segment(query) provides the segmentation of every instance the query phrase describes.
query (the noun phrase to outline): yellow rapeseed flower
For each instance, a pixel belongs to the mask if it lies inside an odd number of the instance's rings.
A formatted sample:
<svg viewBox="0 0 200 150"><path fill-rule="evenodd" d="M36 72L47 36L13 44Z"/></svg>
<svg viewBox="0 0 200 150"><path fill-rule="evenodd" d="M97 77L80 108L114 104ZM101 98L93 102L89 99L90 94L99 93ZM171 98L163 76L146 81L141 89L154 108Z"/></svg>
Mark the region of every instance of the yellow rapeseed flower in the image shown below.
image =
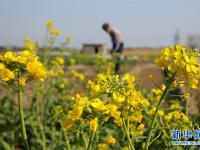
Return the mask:
<svg viewBox="0 0 200 150"><path fill-rule="evenodd" d="M152 109L151 109L146 113L151 116L154 115L155 111L156 111L156 107L152 107ZM164 114L164 112L160 110L158 112L159 116L163 116Z"/></svg>
<svg viewBox="0 0 200 150"><path fill-rule="evenodd" d="M144 129L145 125L144 127L144 124L141 124L138 126L138 130L140 130Z"/></svg>
<svg viewBox="0 0 200 150"><path fill-rule="evenodd" d="M29 37L25 37L24 39L24 43L27 44L32 43L32 39Z"/></svg>
<svg viewBox="0 0 200 150"><path fill-rule="evenodd" d="M14 52L8 51L4 53L3 57L5 61L12 61L12 59L16 57L17 54Z"/></svg>
<svg viewBox="0 0 200 150"><path fill-rule="evenodd" d="M141 111L137 111L135 112L134 113L134 114L130 116L130 121L132 122L136 122L140 123L142 120L143 116Z"/></svg>
<svg viewBox="0 0 200 150"><path fill-rule="evenodd" d="M110 145L113 144L117 143L116 142L116 139L114 137L110 136L109 135L106 139L106 143Z"/></svg>
<svg viewBox="0 0 200 150"><path fill-rule="evenodd" d="M68 113L69 117L73 119L71 120L75 120L73 121L78 120L81 118L83 111L83 107L79 106L76 106L76 104L73 108L73 110Z"/></svg>
<svg viewBox="0 0 200 150"><path fill-rule="evenodd" d="M94 132L96 132L97 128L98 128L98 124L97 119L94 119L89 122L90 130Z"/></svg>
<svg viewBox="0 0 200 150"><path fill-rule="evenodd" d="M19 80L19 86L21 87L25 86L25 78L24 77L20 77Z"/></svg>
<svg viewBox="0 0 200 150"><path fill-rule="evenodd" d="M42 82L46 77L46 73L45 69L42 64L41 62L37 61L31 61L33 62L28 62L26 66L27 68L27 70L30 76L35 77L41 80Z"/></svg>
<svg viewBox="0 0 200 150"><path fill-rule="evenodd" d="M79 80L83 81L85 77L82 73L79 73L75 70L71 70L70 72L74 77L79 79Z"/></svg>
<svg viewBox="0 0 200 150"><path fill-rule="evenodd" d="M104 101L103 101L98 98L95 98L90 101L90 105L94 108L98 110L104 110L105 109L104 105Z"/></svg>
<svg viewBox="0 0 200 150"><path fill-rule="evenodd" d="M54 36L57 36L61 34L61 31L58 29L52 29L51 31L50 29L50 34Z"/></svg>
<svg viewBox="0 0 200 150"><path fill-rule="evenodd" d="M54 64L58 64L57 63L61 65L65 64L64 63L64 58L62 57L56 57L53 61Z"/></svg>
<svg viewBox="0 0 200 150"><path fill-rule="evenodd" d="M125 101L125 96L117 91L114 91L113 94L113 100L117 102L121 102Z"/></svg>
<svg viewBox="0 0 200 150"><path fill-rule="evenodd" d="M27 50L30 50L28 51L33 52L37 50L37 48L35 44L36 43L28 43L30 44L26 44L26 46L25 46Z"/></svg>
<svg viewBox="0 0 200 150"><path fill-rule="evenodd" d="M46 24L47 28L51 28L54 27L55 23L52 21L50 20L46 22Z"/></svg>
<svg viewBox="0 0 200 150"><path fill-rule="evenodd" d="M63 123L62 126L64 130L68 130L73 128L74 127L74 123L72 119L70 118L66 118Z"/></svg>
<svg viewBox="0 0 200 150"><path fill-rule="evenodd" d="M108 145L104 143L100 144L98 144L98 150L108 150Z"/></svg>
<svg viewBox="0 0 200 150"><path fill-rule="evenodd" d="M5 70L5 65L2 63L0 63L0 70L1 72L4 68Z"/></svg>
<svg viewBox="0 0 200 150"><path fill-rule="evenodd" d="M175 79L177 80L177 84L179 81L186 81L186 84L178 84L180 86L186 85L191 88L195 88L194 89L198 87L198 82L200 78L199 73L200 75L200 65L198 60L199 58L199 52L195 49L191 49L186 47L182 45L176 45L174 46L170 46L166 48L162 49L162 55L157 59L154 61L163 69L167 69L171 74L175 74Z"/></svg>
<svg viewBox="0 0 200 150"><path fill-rule="evenodd" d="M0 76L1 80L6 81L7 81L11 80L15 78L14 72L13 72L10 70L6 68L5 68L0 72Z"/></svg>
<svg viewBox="0 0 200 150"><path fill-rule="evenodd" d="M122 126L123 124L123 122L121 118L115 118L114 122L119 126Z"/></svg>
<svg viewBox="0 0 200 150"><path fill-rule="evenodd" d="M69 61L70 65L74 65L76 62L76 60L72 58L70 58Z"/></svg>

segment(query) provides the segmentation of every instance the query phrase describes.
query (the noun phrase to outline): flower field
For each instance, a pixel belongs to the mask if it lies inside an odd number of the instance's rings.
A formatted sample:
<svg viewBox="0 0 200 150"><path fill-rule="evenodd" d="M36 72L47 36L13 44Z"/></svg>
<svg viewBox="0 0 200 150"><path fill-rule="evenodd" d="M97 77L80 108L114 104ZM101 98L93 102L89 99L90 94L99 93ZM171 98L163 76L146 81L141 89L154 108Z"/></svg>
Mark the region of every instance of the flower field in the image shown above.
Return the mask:
<svg viewBox="0 0 200 150"><path fill-rule="evenodd" d="M158 67L162 75L163 84L157 83L157 77L150 73L146 77L152 84L154 88L146 90L143 84L135 74L133 70L130 74L129 70L140 58L132 60L123 60L122 65L125 69L118 74L114 74L115 55L113 59L105 59L102 54L88 56L77 52L73 52L67 48L72 39L69 36L59 48L59 55L53 55L55 41L62 32L56 28L54 21L47 21L46 28L45 43L34 41L27 36L24 40L24 48L18 52L10 50L6 51L0 55L0 84L1 88L0 107L0 150L90 150L107 150L112 149L121 150L146 150L150 149L155 150L183 150L185 149L196 150L200 147L194 145L190 146L178 146L172 145L171 141L177 140L186 141L200 141L199 115L191 115L189 110L190 104L191 91L195 89L199 92L200 69L199 58L199 51L182 45L174 45L160 49L160 54L152 58L145 58ZM174 130L179 131L183 131L183 136L177 139L173 135ZM84 63L90 65L81 71L75 67ZM186 131L194 131L194 134L185 134ZM64 55L65 51L71 55Z"/></svg>

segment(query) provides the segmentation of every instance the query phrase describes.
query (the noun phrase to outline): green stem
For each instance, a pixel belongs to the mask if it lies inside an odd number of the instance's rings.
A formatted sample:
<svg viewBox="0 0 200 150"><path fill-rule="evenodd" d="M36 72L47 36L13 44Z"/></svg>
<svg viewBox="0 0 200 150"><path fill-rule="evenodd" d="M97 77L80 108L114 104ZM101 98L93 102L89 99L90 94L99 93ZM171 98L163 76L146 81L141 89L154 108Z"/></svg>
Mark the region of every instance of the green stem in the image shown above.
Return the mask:
<svg viewBox="0 0 200 150"><path fill-rule="evenodd" d="M98 149L99 137L99 131L97 131L96 134L96 149Z"/></svg>
<svg viewBox="0 0 200 150"><path fill-rule="evenodd" d="M123 120L123 124L127 138L128 138L129 145L131 149L131 150L135 150L134 146L132 142L129 134L129 130L126 125L124 120L122 119Z"/></svg>
<svg viewBox="0 0 200 150"><path fill-rule="evenodd" d="M71 148L69 140L67 134L62 127L62 130L65 140L67 148L67 150L71 150Z"/></svg>
<svg viewBox="0 0 200 150"><path fill-rule="evenodd" d="M12 123L12 127L11 136L12 140L11 147L12 150L15 150L15 142L14 144L15 140L15 120L14 109L14 105L12 100L11 102L11 109ZM13 95L13 94L12 93L12 95ZM11 97L11 99L12 99L12 98Z"/></svg>
<svg viewBox="0 0 200 150"><path fill-rule="evenodd" d="M156 110L154 114L153 119L151 122L150 127L150 129L148 133L146 142L145 146L145 150L148 150L149 144L150 146L150 141L152 133L154 128L158 113L160 106L162 102L166 96L168 92L170 87L171 87L171 84L169 84L165 89L163 92L163 93L160 99L159 100L158 104L156 108Z"/></svg>
<svg viewBox="0 0 200 150"><path fill-rule="evenodd" d="M46 140L44 128L43 124L38 125L40 126L40 128L42 135L42 150L46 150Z"/></svg>
<svg viewBox="0 0 200 150"><path fill-rule="evenodd" d="M25 149L28 150L29 150L29 145L28 144L26 131L24 119L23 107L22 96L22 91L19 86L18 84L18 103L19 107L20 119L22 131L22 134L25 145Z"/></svg>
<svg viewBox="0 0 200 150"><path fill-rule="evenodd" d="M84 144L86 150L87 148L87 144L88 146L87 140L85 136L84 130L82 129L81 128L81 133Z"/></svg>
<svg viewBox="0 0 200 150"><path fill-rule="evenodd" d="M39 126L42 136L42 150L46 150L46 139L45 135L44 124L41 118L42 118L41 114L42 114L41 110L42 110L41 108L42 104L40 104L41 94L39 90L40 88L38 87L40 87L38 82L37 81L35 90L36 92L36 108L37 118Z"/></svg>
<svg viewBox="0 0 200 150"><path fill-rule="evenodd" d="M92 132L90 136L90 140L88 146L87 145L87 150L90 150L92 146L92 143L94 138L95 132L91 131Z"/></svg>

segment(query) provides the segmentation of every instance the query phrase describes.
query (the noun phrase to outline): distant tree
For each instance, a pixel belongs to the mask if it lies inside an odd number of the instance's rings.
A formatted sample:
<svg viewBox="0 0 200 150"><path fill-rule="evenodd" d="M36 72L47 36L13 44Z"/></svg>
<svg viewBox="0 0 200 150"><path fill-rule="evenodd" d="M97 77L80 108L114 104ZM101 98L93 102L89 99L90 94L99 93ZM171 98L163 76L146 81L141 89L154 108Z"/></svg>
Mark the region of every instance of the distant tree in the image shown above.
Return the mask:
<svg viewBox="0 0 200 150"><path fill-rule="evenodd" d="M180 34L179 29L177 29L175 34L174 37L174 44L176 44L174 45L179 44L180 40Z"/></svg>
<svg viewBox="0 0 200 150"><path fill-rule="evenodd" d="M200 49L200 35L189 35L187 38L187 46L193 49L196 48Z"/></svg>

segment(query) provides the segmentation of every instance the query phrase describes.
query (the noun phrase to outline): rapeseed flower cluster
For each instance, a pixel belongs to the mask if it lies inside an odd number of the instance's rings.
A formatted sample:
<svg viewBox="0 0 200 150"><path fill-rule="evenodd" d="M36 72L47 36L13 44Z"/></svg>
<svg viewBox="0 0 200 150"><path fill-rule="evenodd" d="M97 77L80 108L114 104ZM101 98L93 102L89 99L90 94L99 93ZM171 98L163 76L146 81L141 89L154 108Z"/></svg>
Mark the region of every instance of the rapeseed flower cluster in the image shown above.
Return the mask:
<svg viewBox="0 0 200 150"><path fill-rule="evenodd" d="M177 82L175 83L180 86L181 86L185 85L191 88L197 88L199 79L200 77L200 66L198 60L199 62L199 54L198 50L188 48L182 45L177 45L173 46L167 47L161 50L162 54L155 62L160 65L161 68L166 70L170 73L175 76Z"/></svg>
<svg viewBox="0 0 200 150"><path fill-rule="evenodd" d="M48 76L51 77L61 76L64 75L64 58L62 57L58 57L60 56L56 57L55 58L51 60L49 67L50 67L48 72Z"/></svg>
<svg viewBox="0 0 200 150"><path fill-rule="evenodd" d="M72 58L70 58L69 61L69 65L74 65L76 62L76 60Z"/></svg>
<svg viewBox="0 0 200 150"><path fill-rule="evenodd" d="M147 113L149 116L153 116L156 110L156 107L152 107L151 109L147 111ZM164 114L164 111L160 110L159 109L158 114L161 118Z"/></svg>
<svg viewBox="0 0 200 150"><path fill-rule="evenodd" d="M85 78L84 74L80 73L73 69L73 70L70 71L70 74L74 77L80 80L81 81L83 81Z"/></svg>
<svg viewBox="0 0 200 150"><path fill-rule="evenodd" d="M172 129L176 129L185 130L192 129L193 126L191 121L190 120L184 113L178 111L175 111L167 113L164 117L164 121L166 122L165 124L167 127L168 128L172 130Z"/></svg>
<svg viewBox="0 0 200 150"><path fill-rule="evenodd" d="M103 143L99 144L98 145L98 150L108 150L109 148L107 144Z"/></svg>
<svg viewBox="0 0 200 150"><path fill-rule="evenodd" d="M106 143L110 145L113 144L117 143L116 142L116 139L114 137L110 136L109 135L106 139Z"/></svg>
<svg viewBox="0 0 200 150"><path fill-rule="evenodd" d="M15 52L9 51L6 52L2 55L0 55L0 79L3 81L13 84L16 82L14 81L19 81L19 85L22 87L29 81L34 79L38 79L42 81L46 78L46 72L45 68L36 55L27 50L24 50L17 54Z"/></svg>
<svg viewBox="0 0 200 150"><path fill-rule="evenodd" d="M50 20L46 22L46 24L47 28L51 28L54 27L55 23L52 21Z"/></svg>
<svg viewBox="0 0 200 150"><path fill-rule="evenodd" d="M49 33L53 36L57 36L61 34L61 31L58 29L53 29L53 28L55 25L56 24L52 21L50 20L46 22L46 26L48 30Z"/></svg>
<svg viewBox="0 0 200 150"><path fill-rule="evenodd" d="M50 34L54 36L57 36L61 34L61 31L58 29L52 29L51 31L50 29Z"/></svg>
<svg viewBox="0 0 200 150"><path fill-rule="evenodd" d="M25 49L30 51L31 52L35 52L38 48L37 49L38 43L37 41L35 42L34 43L30 37L25 37L24 41L25 47Z"/></svg>
<svg viewBox="0 0 200 150"><path fill-rule="evenodd" d="M65 72L66 67L65 66L65 61L63 57L59 56L58 56L54 58L50 61L50 64L48 70L47 75L52 82L52 85L55 87L61 92L61 88L63 91L68 84L68 80L65 75L66 75Z"/></svg>
<svg viewBox="0 0 200 150"><path fill-rule="evenodd" d="M53 47L55 43L55 41L58 35L59 36L61 34L61 30L54 28L55 24L53 21L50 20L46 22L46 32L47 30L45 37L45 55L48 56Z"/></svg>
<svg viewBox="0 0 200 150"><path fill-rule="evenodd" d="M93 81L88 81L87 87L89 91L89 96L77 94L72 100L72 104L69 110L65 116L63 122L63 128L66 130L74 129L81 125L86 125L92 132L96 132L100 128L102 124L106 124L108 120L112 121L118 126L122 126L124 121L129 121L130 125L130 136L141 136L143 133L144 124L142 124L142 111L147 108L149 104L148 100L144 98L140 92L135 89L135 77L128 74L124 75L122 78L117 75L112 75L98 74L96 79ZM106 141L107 144L113 144L116 142L115 139L110 137Z"/></svg>
<svg viewBox="0 0 200 150"><path fill-rule="evenodd" d="M130 130L129 128L130 132L130 136L131 135L134 137L142 136L144 132L144 127L146 126L142 123L143 124L140 124L137 126L133 124L130 124Z"/></svg>
<svg viewBox="0 0 200 150"><path fill-rule="evenodd" d="M135 112L135 110L139 110L144 108L148 106L149 104L149 102L144 98L142 96L141 92L136 90L135 87L134 80L135 82L135 77L128 74L126 74L121 78L117 75L109 75L99 74L98 73L96 82L88 81L88 86L91 92L89 93L93 96L105 94L107 94L110 103L116 105L118 108L127 109L130 111ZM126 105L126 107L123 107L123 105Z"/></svg>
<svg viewBox="0 0 200 150"><path fill-rule="evenodd" d="M107 75L115 73L113 72L114 68L114 64L112 60L109 60L99 56L97 56L97 58L95 62L95 68L97 73L102 73Z"/></svg>
<svg viewBox="0 0 200 150"><path fill-rule="evenodd" d="M69 130L74 128L77 125L75 124L82 122L83 124L82 120L84 119L82 117L83 113L83 109L84 111L85 107L87 107L89 102L88 101L88 97L84 96L81 96L77 94L72 100L73 104L72 103L71 109L72 110L68 111L67 115L65 115L63 123L63 127L65 130ZM94 129L94 121L89 123L92 127L90 128L93 129Z"/></svg>
<svg viewBox="0 0 200 150"><path fill-rule="evenodd" d="M153 101L151 102L156 102L157 103L162 95L163 91L165 90L166 86L164 84L160 87L162 88L155 88L151 90L151 92L153 95L151 96L153 96L151 100Z"/></svg>

